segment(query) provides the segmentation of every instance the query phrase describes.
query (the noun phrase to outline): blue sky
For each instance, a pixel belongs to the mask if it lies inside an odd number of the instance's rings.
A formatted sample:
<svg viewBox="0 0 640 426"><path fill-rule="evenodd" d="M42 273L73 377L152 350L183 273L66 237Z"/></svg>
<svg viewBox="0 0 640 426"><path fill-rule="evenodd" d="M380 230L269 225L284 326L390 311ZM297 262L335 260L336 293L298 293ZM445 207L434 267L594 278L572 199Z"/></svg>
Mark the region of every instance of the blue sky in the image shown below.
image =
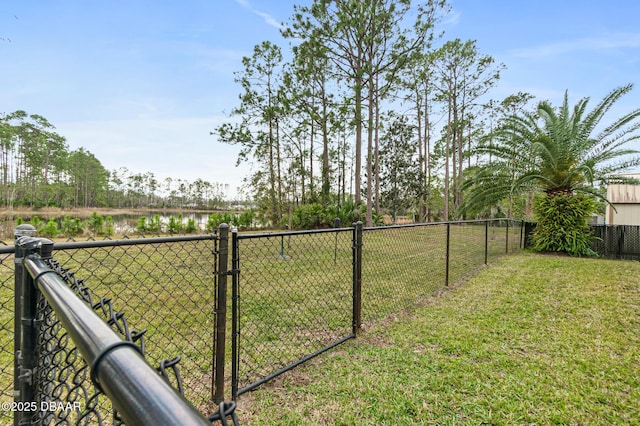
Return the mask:
<svg viewBox="0 0 640 426"><path fill-rule="evenodd" d="M296 2L261 0L141 0L97 2L74 0L26 0L3 3L0 9L0 76L0 112L8 113L20 109L46 117L67 140L71 149L82 147L92 152L109 171L123 166L134 172L152 172L161 180L167 177L194 180L198 178L229 185L233 194L250 167L235 168L237 149L217 142L208 132L226 120L226 114L236 105L239 88L233 81L233 72L241 70L241 57L250 55L254 45L266 39L284 46L277 27L291 16L294 4L310 4L310 0ZM557 104L568 89L571 103L590 95L594 104L615 87L631 82L637 86L624 98L612 116L640 107L640 4L634 0L589 1L537 0L450 0L453 10L441 26L447 38L475 39L480 53L491 55L507 67L490 97L498 99L520 91L533 93L537 100L547 99Z"/></svg>

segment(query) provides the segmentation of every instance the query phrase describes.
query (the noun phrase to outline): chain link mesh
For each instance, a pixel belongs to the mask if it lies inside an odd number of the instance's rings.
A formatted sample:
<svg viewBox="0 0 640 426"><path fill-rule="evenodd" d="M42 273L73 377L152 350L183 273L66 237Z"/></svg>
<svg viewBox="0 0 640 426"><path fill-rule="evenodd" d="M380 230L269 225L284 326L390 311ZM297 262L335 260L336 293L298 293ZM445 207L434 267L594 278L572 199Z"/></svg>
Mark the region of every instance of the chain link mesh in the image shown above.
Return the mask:
<svg viewBox="0 0 640 426"><path fill-rule="evenodd" d="M452 285L471 275L480 268L484 264L485 256L485 242L486 228L487 224L484 222L465 222L450 225L449 279L448 282ZM497 243L503 241L501 252L503 255L506 251L506 236L505 232L506 228L502 228L502 234L495 233L493 241Z"/></svg>
<svg viewBox="0 0 640 426"><path fill-rule="evenodd" d="M595 238L592 241L592 249L602 256L621 259L634 260L640 260L640 226L628 225L595 225L591 227Z"/></svg>
<svg viewBox="0 0 640 426"><path fill-rule="evenodd" d="M239 273L239 296L237 300L239 337L241 341L238 355L238 387L243 387L260 380L308 355L312 354L351 334L352 328L352 229L328 232L292 233L285 235L270 234L246 236L238 235Z"/></svg>
<svg viewBox="0 0 640 426"><path fill-rule="evenodd" d="M429 295L444 284L445 276L446 246L446 225L436 224L427 226L405 226L381 228L366 228L363 233L362 288L362 315L364 328L373 320L382 318L393 312L397 312L410 306Z"/></svg>
<svg viewBox="0 0 640 426"><path fill-rule="evenodd" d="M419 301L434 294L445 285L447 268L447 223L405 226L370 228L364 229L363 242L363 260L362 313L364 325L369 321L382 318L393 312L397 312L414 306ZM448 283L454 284L470 276L485 263L485 249L488 262L507 253L507 237L509 240L509 250L518 250L520 243L520 222L510 221L509 235L507 236L507 220L499 221L472 221L453 223L449 225L449 272Z"/></svg>
<svg viewBox="0 0 640 426"><path fill-rule="evenodd" d="M159 365L165 360L174 358L176 354L181 354L180 369L187 372L182 381L185 397L202 412L213 412L216 408L211 403L214 321L214 276L213 237L204 240L170 241L87 248L54 249L54 257L65 269L82 270L83 278L90 282L93 294L110 295L109 303L120 308L127 312L128 321L147 330L144 337L144 343L152 345L154 351L145 357L151 365Z"/></svg>
<svg viewBox="0 0 640 426"><path fill-rule="evenodd" d="M39 330L36 345L36 355L37 363L34 380L36 388L36 399L37 407L46 407L37 411L33 424L80 425L124 424L122 420L114 410L108 398L91 383L89 368L65 329L41 293L39 294L37 320ZM90 306L117 332L126 340L137 343L144 355L144 330L140 332L130 329L123 313L114 310L109 299L93 300L92 292L86 287L83 280L76 279L74 274L61 267L57 261L47 260L48 266L62 277L69 287L86 303Z"/></svg>
<svg viewBox="0 0 640 426"><path fill-rule="evenodd" d="M9 253L0 253L0 329L2 332L0 334L0 403L13 401L13 384L14 352L14 311L15 307L14 286L14 272L15 268L13 251ZM3 410L0 414L0 424L11 424L12 420L12 416L11 412ZM0 241L0 247L7 247L5 241Z"/></svg>

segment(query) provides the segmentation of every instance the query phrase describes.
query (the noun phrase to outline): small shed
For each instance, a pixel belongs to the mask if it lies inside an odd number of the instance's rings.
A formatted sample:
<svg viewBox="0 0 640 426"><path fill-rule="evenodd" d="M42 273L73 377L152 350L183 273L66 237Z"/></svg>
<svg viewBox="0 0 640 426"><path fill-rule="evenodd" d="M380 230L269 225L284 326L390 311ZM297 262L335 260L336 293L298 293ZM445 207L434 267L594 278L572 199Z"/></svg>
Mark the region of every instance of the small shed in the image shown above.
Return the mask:
<svg viewBox="0 0 640 426"><path fill-rule="evenodd" d="M606 213L606 223L613 225L640 225L640 184L610 184L607 189L607 198L612 205L607 206ZM618 175L621 176L640 179L640 173Z"/></svg>

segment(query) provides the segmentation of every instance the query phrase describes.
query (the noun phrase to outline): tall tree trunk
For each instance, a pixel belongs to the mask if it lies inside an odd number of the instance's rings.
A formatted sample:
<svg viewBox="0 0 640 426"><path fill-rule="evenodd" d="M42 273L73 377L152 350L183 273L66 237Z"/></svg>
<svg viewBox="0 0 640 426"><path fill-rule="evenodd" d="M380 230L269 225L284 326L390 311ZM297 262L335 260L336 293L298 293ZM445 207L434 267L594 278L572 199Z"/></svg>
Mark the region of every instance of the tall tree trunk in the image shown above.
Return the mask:
<svg viewBox="0 0 640 426"><path fill-rule="evenodd" d="M373 130L374 122L374 104L375 100L374 83L374 79L369 76L368 87L368 93L367 142L367 162L366 166L367 170L367 194L366 217L366 226L372 226L373 222L372 209L373 211L373 181L374 177L373 168L373 138L374 134Z"/></svg>
<svg viewBox="0 0 640 426"><path fill-rule="evenodd" d="M431 175L430 152L430 136L431 138L430 129L429 102L428 96L425 95L425 112L424 117L425 121L424 132L425 132L424 139L425 144L424 151L426 155L425 163L426 185L425 187L426 191L431 191ZM431 221L431 208L428 201L428 197L430 197L429 192L427 192L427 198L426 202L427 206L427 212L426 221L429 222Z"/></svg>
<svg viewBox="0 0 640 426"><path fill-rule="evenodd" d="M379 91L379 77L380 76L376 75L375 84L375 115L374 136L375 140L374 153L374 165L375 187L375 210L379 215L381 211L380 206L380 188L379 143L379 134L380 112L380 107L379 98L377 95Z"/></svg>
<svg viewBox="0 0 640 426"><path fill-rule="evenodd" d="M315 191L314 180L314 148L316 129L315 122L315 118L311 114L310 133L310 140L309 161L310 177L309 182L309 186L311 195L310 195L313 199L316 195Z"/></svg>
<svg viewBox="0 0 640 426"><path fill-rule="evenodd" d="M282 219L283 215L284 196L282 188L281 160L280 138L280 134L279 121L280 120L276 119L276 136L275 140L276 152L277 181L278 198L277 196L278 204L277 209L278 219L279 223Z"/></svg>
<svg viewBox="0 0 640 426"><path fill-rule="evenodd" d="M274 140L273 128L273 124L272 120L269 120L269 178L269 198L271 202L272 215L272 219L274 222L278 222L277 211L276 186L275 163Z"/></svg>
<svg viewBox="0 0 640 426"><path fill-rule="evenodd" d="M322 111L323 109L322 118L323 147L322 160L322 200L325 205L329 203L330 193L331 189L330 178L329 151L329 142L327 116L327 102L324 83L322 85Z"/></svg>
<svg viewBox="0 0 640 426"><path fill-rule="evenodd" d="M355 111L356 131L355 150L354 181L355 203L358 204L361 202L361 185L362 151L362 92L362 86L363 80L361 75L361 70L359 70L355 82Z"/></svg>
<svg viewBox="0 0 640 426"><path fill-rule="evenodd" d="M416 102L417 124L417 131L418 139L417 143L418 147L418 154L420 175L424 173L425 167L426 155L423 154L423 146L424 140L422 120L422 101L417 85L415 88L414 94ZM418 222L423 222L426 212L426 201L422 195L422 190L421 192L418 208ZM421 176L421 185L423 184Z"/></svg>
<svg viewBox="0 0 640 426"><path fill-rule="evenodd" d="M444 190L444 220L447 221L449 220L449 169L451 137L451 101L449 100L448 114L447 129L445 145L446 145L445 152L445 167Z"/></svg>

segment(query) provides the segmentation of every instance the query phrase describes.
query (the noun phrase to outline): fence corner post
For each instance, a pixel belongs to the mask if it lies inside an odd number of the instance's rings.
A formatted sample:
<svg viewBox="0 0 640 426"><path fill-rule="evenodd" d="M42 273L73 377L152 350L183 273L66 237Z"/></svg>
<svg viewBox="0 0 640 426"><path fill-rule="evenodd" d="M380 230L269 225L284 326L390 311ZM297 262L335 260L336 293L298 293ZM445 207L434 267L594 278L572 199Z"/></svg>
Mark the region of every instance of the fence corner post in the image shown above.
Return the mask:
<svg viewBox="0 0 640 426"><path fill-rule="evenodd" d="M362 257L363 235L363 223L359 221L353 224L353 291L353 305L352 332L355 337L361 329L362 321Z"/></svg>
<svg viewBox="0 0 640 426"><path fill-rule="evenodd" d="M215 319L213 380L212 399L216 405L224 401L224 382L225 376L224 372L225 362L226 338L227 293L227 277L229 273L228 264L229 245L228 241L229 229L229 225L225 223L219 225L219 233L217 239L217 250L214 251L215 261L215 273L214 277L215 289Z"/></svg>
<svg viewBox="0 0 640 426"><path fill-rule="evenodd" d="M35 252L37 247L36 230L31 224L20 224L14 230L15 245L14 300L14 382L13 397L15 402L35 402L35 395L33 379L33 374L36 361L35 357L36 333L34 328L37 305L37 290L32 279L25 269L23 261L26 256ZM25 420L29 420L32 414L27 411L14 411L14 425L23 424Z"/></svg>

